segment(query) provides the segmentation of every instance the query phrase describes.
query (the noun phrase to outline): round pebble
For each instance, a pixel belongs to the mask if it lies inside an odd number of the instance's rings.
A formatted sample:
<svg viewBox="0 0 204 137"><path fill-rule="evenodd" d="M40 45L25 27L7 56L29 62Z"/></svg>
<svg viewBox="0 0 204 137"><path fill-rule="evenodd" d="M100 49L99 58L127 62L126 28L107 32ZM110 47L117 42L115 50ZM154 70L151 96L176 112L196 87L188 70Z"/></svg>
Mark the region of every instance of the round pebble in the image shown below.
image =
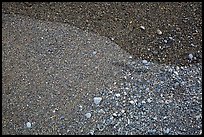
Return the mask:
<svg viewBox="0 0 204 137"><path fill-rule="evenodd" d="M93 55L96 55L97 51L93 51Z"/></svg>
<svg viewBox="0 0 204 137"><path fill-rule="evenodd" d="M118 93L114 95L117 97L120 97L120 94Z"/></svg>
<svg viewBox="0 0 204 137"><path fill-rule="evenodd" d="M162 34L162 31L158 29L157 30L157 34L160 35Z"/></svg>
<svg viewBox="0 0 204 137"><path fill-rule="evenodd" d="M149 62L146 60L142 60L143 65L144 64L147 64Z"/></svg>
<svg viewBox="0 0 204 137"><path fill-rule="evenodd" d="M135 103L132 99L130 102L129 100L130 104L134 104Z"/></svg>
<svg viewBox="0 0 204 137"><path fill-rule="evenodd" d="M94 97L94 103L97 105L101 102L102 98L100 97Z"/></svg>
<svg viewBox="0 0 204 137"><path fill-rule="evenodd" d="M91 113L87 113L84 115L88 118L92 117L91 116Z"/></svg>
<svg viewBox="0 0 204 137"><path fill-rule="evenodd" d="M191 61L193 59L193 55L191 54L188 55L188 56Z"/></svg>
<svg viewBox="0 0 204 137"><path fill-rule="evenodd" d="M31 122L27 122L26 124L27 128L31 128L32 126Z"/></svg>

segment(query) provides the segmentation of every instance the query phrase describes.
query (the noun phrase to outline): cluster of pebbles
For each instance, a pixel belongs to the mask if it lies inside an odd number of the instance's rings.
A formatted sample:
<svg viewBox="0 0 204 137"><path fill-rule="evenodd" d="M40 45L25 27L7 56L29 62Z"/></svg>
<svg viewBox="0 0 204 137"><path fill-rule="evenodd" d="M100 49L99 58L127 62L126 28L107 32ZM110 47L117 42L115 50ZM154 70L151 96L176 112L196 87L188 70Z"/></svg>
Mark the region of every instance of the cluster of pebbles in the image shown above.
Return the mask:
<svg viewBox="0 0 204 137"><path fill-rule="evenodd" d="M167 134L172 135L189 135L202 134L202 89L201 87L202 83L201 79L202 73L202 64L192 65L189 67L170 66L152 63L145 60L136 61L131 59L127 63L119 62L113 63L121 67L121 71L119 71L115 74L121 76L121 83L114 83L113 88L102 89L84 106L79 105L75 107L76 116L73 123L79 126L76 130L75 126L70 125L68 128L76 134L86 134L97 135L101 134L120 135L140 135L138 134L147 135L163 135Z"/></svg>

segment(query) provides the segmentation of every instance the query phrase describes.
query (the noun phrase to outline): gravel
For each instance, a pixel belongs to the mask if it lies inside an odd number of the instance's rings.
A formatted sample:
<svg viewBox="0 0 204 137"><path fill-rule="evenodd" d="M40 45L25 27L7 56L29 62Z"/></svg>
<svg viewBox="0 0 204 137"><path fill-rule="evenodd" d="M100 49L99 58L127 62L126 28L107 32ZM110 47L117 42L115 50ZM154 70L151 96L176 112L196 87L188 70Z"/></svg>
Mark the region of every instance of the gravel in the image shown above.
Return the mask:
<svg viewBox="0 0 204 137"><path fill-rule="evenodd" d="M202 130L201 114L202 112L202 97L201 78L202 74L201 70L202 68L201 64L193 65L190 67L183 67L162 65L150 62L148 68L148 72L141 74L136 71L131 72L126 68L122 67L120 72L118 72L123 80L121 84L116 89L111 92L108 92L112 89L103 89L99 95L103 96L104 99L99 108L106 108L104 115L99 114L94 110L98 108L84 106L87 110L95 112L94 116L95 122L91 128L97 136L98 135L103 134L108 135L112 134L116 135L129 135L133 134L137 135L141 134L146 135L185 135L201 134ZM135 65L129 65L133 68L145 68L144 64L134 59ZM116 98L114 92L120 92L120 98ZM111 119L106 117L110 115L114 116ZM123 95L124 92L128 92L128 96ZM133 64L131 59L127 64ZM83 120L78 119L79 122L83 123ZM85 134L89 132L89 130L85 132L80 133ZM126 76L125 80L122 78ZM129 88L125 89L127 85ZM107 121L104 123L100 121Z"/></svg>
<svg viewBox="0 0 204 137"><path fill-rule="evenodd" d="M118 45L111 42L108 38L99 36L79 29L66 24L47 22L35 20L17 15L3 14L2 29L3 29L2 42L2 68L3 74L2 85L2 134L33 134L74 135L78 134L89 135L175 135L195 135L202 134L202 63L199 62L182 67L176 64L169 65L141 59L130 58L131 55L120 49ZM156 43L163 42L163 39L157 39ZM188 22L188 18L183 20ZM174 41L170 37L169 41Z"/></svg>

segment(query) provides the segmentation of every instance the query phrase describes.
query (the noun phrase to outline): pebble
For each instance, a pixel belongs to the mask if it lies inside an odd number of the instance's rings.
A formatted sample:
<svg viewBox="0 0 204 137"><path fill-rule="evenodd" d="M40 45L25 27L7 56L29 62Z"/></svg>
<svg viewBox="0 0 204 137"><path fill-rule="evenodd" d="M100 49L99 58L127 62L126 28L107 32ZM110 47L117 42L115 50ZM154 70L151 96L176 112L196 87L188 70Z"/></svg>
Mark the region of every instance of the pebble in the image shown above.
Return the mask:
<svg viewBox="0 0 204 137"><path fill-rule="evenodd" d="M170 130L168 127L165 131L164 129L164 133L167 134L171 131Z"/></svg>
<svg viewBox="0 0 204 137"><path fill-rule="evenodd" d="M91 116L91 113L87 113L84 115L88 118L92 117Z"/></svg>
<svg viewBox="0 0 204 137"><path fill-rule="evenodd" d="M93 55L96 55L97 51L93 51Z"/></svg>
<svg viewBox="0 0 204 137"><path fill-rule="evenodd" d="M142 60L143 65L144 64L147 64L149 62L146 60Z"/></svg>
<svg viewBox="0 0 204 137"><path fill-rule="evenodd" d="M105 114L105 111L102 109L101 109L97 112Z"/></svg>
<svg viewBox="0 0 204 137"><path fill-rule="evenodd" d="M27 122L26 124L27 128L31 128L32 126L31 122Z"/></svg>
<svg viewBox="0 0 204 137"><path fill-rule="evenodd" d="M141 103L145 104L146 102L143 100Z"/></svg>
<svg viewBox="0 0 204 137"><path fill-rule="evenodd" d="M63 116L61 116L60 119L62 120L66 117Z"/></svg>
<svg viewBox="0 0 204 137"><path fill-rule="evenodd" d="M151 97L150 99L149 97L147 100L148 103L151 103L152 101Z"/></svg>
<svg viewBox="0 0 204 137"><path fill-rule="evenodd" d="M173 37L169 37L170 40L173 40Z"/></svg>
<svg viewBox="0 0 204 137"><path fill-rule="evenodd" d="M162 31L158 29L157 30L157 34L160 35L162 34Z"/></svg>
<svg viewBox="0 0 204 137"><path fill-rule="evenodd" d="M118 93L114 95L117 97L120 97L120 94Z"/></svg>
<svg viewBox="0 0 204 137"><path fill-rule="evenodd" d="M130 102L129 100L130 104L134 104L135 103L132 99Z"/></svg>
<svg viewBox="0 0 204 137"><path fill-rule="evenodd" d="M121 113L124 113L126 111L124 110L122 108Z"/></svg>
<svg viewBox="0 0 204 137"><path fill-rule="evenodd" d="M94 103L97 105L101 102L102 98L103 97L94 97Z"/></svg>
<svg viewBox="0 0 204 137"><path fill-rule="evenodd" d="M117 117L117 114L115 113L111 114L115 117Z"/></svg>
<svg viewBox="0 0 204 137"><path fill-rule="evenodd" d="M188 56L191 61L193 59L193 55L191 54L188 55Z"/></svg>
<svg viewBox="0 0 204 137"><path fill-rule="evenodd" d="M174 71L174 75L175 74L178 76L179 75L177 71Z"/></svg>
<svg viewBox="0 0 204 137"><path fill-rule="evenodd" d="M92 135L94 135L94 130L90 130L89 134Z"/></svg>
<svg viewBox="0 0 204 137"><path fill-rule="evenodd" d="M141 29L144 30L145 30L145 27L144 26L140 26Z"/></svg>

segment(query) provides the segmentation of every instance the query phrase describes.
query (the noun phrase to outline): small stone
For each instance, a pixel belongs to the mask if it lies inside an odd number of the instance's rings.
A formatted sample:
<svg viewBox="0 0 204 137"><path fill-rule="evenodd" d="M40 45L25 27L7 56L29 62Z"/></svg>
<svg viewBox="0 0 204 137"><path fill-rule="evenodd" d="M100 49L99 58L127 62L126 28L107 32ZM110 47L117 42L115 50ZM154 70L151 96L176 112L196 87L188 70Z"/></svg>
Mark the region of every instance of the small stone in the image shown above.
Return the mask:
<svg viewBox="0 0 204 137"><path fill-rule="evenodd" d="M164 43L167 43L169 41L165 40L164 39Z"/></svg>
<svg viewBox="0 0 204 137"><path fill-rule="evenodd" d="M120 97L120 94L118 93L114 95L117 97Z"/></svg>
<svg viewBox="0 0 204 137"><path fill-rule="evenodd" d="M177 71L174 71L174 74L178 76L179 75Z"/></svg>
<svg viewBox="0 0 204 137"><path fill-rule="evenodd" d="M93 55L96 55L97 51L93 51Z"/></svg>
<svg viewBox="0 0 204 137"><path fill-rule="evenodd" d="M124 110L122 108L121 113L124 113L126 111Z"/></svg>
<svg viewBox="0 0 204 137"><path fill-rule="evenodd" d="M84 115L88 118L92 117L91 116L91 113L87 113Z"/></svg>
<svg viewBox="0 0 204 137"><path fill-rule="evenodd" d="M188 55L188 56L191 61L193 59L193 55L191 54Z"/></svg>
<svg viewBox="0 0 204 137"><path fill-rule="evenodd" d="M174 85L176 88L179 84L179 82L176 82Z"/></svg>
<svg viewBox="0 0 204 137"><path fill-rule="evenodd" d="M32 126L33 125L29 122L26 123L27 128L31 128Z"/></svg>
<svg viewBox="0 0 204 137"><path fill-rule="evenodd" d="M150 99L149 97L147 100L148 103L151 103L152 101L151 97Z"/></svg>
<svg viewBox="0 0 204 137"><path fill-rule="evenodd" d="M146 60L142 60L143 65L144 64L147 64L149 62Z"/></svg>
<svg viewBox="0 0 204 137"><path fill-rule="evenodd" d="M61 116L60 119L62 120L66 117L63 116Z"/></svg>
<svg viewBox="0 0 204 137"><path fill-rule="evenodd" d="M100 97L94 97L94 103L97 105L101 102L102 98Z"/></svg>
<svg viewBox="0 0 204 137"><path fill-rule="evenodd" d="M136 105L140 108L142 107L142 104L140 102Z"/></svg>
<svg viewBox="0 0 204 137"><path fill-rule="evenodd" d="M156 31L158 35L161 35L162 33L162 31L158 29L156 30L158 31Z"/></svg>
<svg viewBox="0 0 204 137"><path fill-rule="evenodd" d="M170 129L168 127L165 131L164 129L164 133L167 134L169 133Z"/></svg>
<svg viewBox="0 0 204 137"><path fill-rule="evenodd" d="M80 112L82 110L83 106L79 105Z"/></svg>
<svg viewBox="0 0 204 137"><path fill-rule="evenodd" d="M117 117L117 114L115 113L111 114L115 117Z"/></svg>
<svg viewBox="0 0 204 137"><path fill-rule="evenodd" d="M170 40L173 40L173 37L169 37Z"/></svg>
<svg viewBox="0 0 204 137"><path fill-rule="evenodd" d="M141 29L144 30L145 30L145 27L144 26L140 26Z"/></svg>
<svg viewBox="0 0 204 137"><path fill-rule="evenodd" d="M141 103L145 104L146 102L143 100Z"/></svg>
<svg viewBox="0 0 204 137"><path fill-rule="evenodd" d="M129 100L130 104L134 104L135 103L132 99L130 102Z"/></svg>
<svg viewBox="0 0 204 137"><path fill-rule="evenodd" d="M90 130L89 134L92 135L94 135L94 130Z"/></svg>
<svg viewBox="0 0 204 137"><path fill-rule="evenodd" d="M157 120L157 117L152 118L155 120Z"/></svg>
<svg viewBox="0 0 204 137"><path fill-rule="evenodd" d="M101 109L97 112L101 113L105 113L106 112L102 109Z"/></svg>

